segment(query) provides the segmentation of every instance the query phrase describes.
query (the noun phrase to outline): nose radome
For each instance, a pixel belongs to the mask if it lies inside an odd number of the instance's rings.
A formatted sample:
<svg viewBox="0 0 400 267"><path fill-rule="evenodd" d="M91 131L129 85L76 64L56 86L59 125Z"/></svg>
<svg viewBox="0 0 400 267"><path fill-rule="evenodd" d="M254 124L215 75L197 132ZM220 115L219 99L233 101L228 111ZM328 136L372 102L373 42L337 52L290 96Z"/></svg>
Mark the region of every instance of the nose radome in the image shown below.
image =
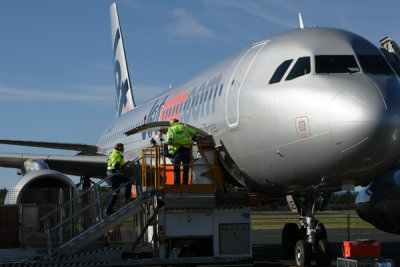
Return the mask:
<svg viewBox="0 0 400 267"><path fill-rule="evenodd" d="M341 152L344 153L366 141L379 125L386 111L386 107L381 95L378 93L376 88L359 88L359 91L352 88L352 92L344 91L335 96L331 101L329 113L329 121L331 133L335 143Z"/></svg>
<svg viewBox="0 0 400 267"><path fill-rule="evenodd" d="M329 118L330 122L370 122L379 121L381 118L383 113L387 109L384 101L381 95L378 93L376 88L369 88L369 90L364 90L361 87L357 92L357 93L345 91L341 92L332 99L330 107L330 116ZM376 91L372 94L367 91L372 91Z"/></svg>

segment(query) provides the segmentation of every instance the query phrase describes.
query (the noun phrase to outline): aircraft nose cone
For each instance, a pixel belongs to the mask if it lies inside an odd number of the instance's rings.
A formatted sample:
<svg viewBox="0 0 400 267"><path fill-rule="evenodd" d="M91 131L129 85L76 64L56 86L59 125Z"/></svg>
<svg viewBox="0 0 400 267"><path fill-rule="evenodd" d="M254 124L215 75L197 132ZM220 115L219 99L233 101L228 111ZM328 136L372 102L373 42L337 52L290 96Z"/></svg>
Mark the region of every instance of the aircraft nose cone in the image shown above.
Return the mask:
<svg viewBox="0 0 400 267"><path fill-rule="evenodd" d="M342 180L357 180L364 179L365 182L374 177L378 177L389 168L398 160L400 152L400 85L397 78L395 79L382 77L382 79L359 79L345 84L336 84L337 88L341 87L337 94L331 98L329 109L329 127L331 134L333 151L335 151L335 157L336 163L333 168L335 172L342 177Z"/></svg>
<svg viewBox="0 0 400 267"><path fill-rule="evenodd" d="M371 139L374 138L374 142L378 142L377 138L385 142L391 139L399 140L400 136L397 129L398 127L397 116L389 110L383 97L375 86L371 86L366 88L354 88L340 93L333 98L330 106L329 121L332 137L336 146L341 154L356 150L363 144L370 143Z"/></svg>
<svg viewBox="0 0 400 267"><path fill-rule="evenodd" d="M338 94L340 95L335 96L331 102L330 109L329 120L330 128L334 142L338 149L343 153L355 146L367 140L375 123L380 116L382 103L382 99L379 101L369 99L368 103L363 99L358 98L345 91Z"/></svg>

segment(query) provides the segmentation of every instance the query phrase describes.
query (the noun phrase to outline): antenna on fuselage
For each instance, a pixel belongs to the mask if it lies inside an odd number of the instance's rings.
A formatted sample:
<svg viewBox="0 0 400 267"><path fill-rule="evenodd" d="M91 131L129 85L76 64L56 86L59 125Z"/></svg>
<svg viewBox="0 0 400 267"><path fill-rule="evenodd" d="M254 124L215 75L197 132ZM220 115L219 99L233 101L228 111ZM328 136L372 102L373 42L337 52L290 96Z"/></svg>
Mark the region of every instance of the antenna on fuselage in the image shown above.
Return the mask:
<svg viewBox="0 0 400 267"><path fill-rule="evenodd" d="M304 26L302 16L300 12L298 13L299 19L300 29L304 29Z"/></svg>

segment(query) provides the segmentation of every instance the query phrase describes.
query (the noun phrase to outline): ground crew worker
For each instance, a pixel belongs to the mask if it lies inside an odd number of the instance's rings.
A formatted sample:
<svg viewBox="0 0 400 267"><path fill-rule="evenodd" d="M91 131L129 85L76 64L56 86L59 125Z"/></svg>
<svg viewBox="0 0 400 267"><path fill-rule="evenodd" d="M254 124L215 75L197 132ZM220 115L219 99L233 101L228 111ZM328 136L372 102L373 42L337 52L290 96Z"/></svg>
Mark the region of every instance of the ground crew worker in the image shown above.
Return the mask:
<svg viewBox="0 0 400 267"><path fill-rule="evenodd" d="M180 163L186 164L190 164L190 150L191 136L195 135L196 131L184 124L180 124L178 119L171 119L167 134L169 144L174 144L170 148L170 152L173 157L172 162L175 166L174 167L174 184L179 186L180 182ZM182 184L188 184L189 166L183 166L183 175Z"/></svg>
<svg viewBox="0 0 400 267"><path fill-rule="evenodd" d="M108 163L107 172L108 182L111 186L113 190L117 189L120 185L129 181L129 178L118 172L124 169L125 165L123 154L124 150L124 145L121 143L119 143L114 146L114 150L110 154L108 159ZM109 200L107 205L106 214L109 215L115 211L113 209L119 195L119 190L114 192ZM131 193L131 189L132 185L130 182L125 188L124 197L126 201L129 201Z"/></svg>

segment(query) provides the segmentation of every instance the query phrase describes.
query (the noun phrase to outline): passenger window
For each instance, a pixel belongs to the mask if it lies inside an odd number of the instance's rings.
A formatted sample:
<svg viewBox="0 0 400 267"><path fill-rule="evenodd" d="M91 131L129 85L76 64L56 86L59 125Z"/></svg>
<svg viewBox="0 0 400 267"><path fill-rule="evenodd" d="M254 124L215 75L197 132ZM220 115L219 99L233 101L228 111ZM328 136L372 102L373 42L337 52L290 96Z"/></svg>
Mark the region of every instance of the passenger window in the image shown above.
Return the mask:
<svg viewBox="0 0 400 267"><path fill-rule="evenodd" d="M301 76L303 76L310 73L310 57L302 57L297 60L297 61L288 75L286 79L287 80L292 80Z"/></svg>
<svg viewBox="0 0 400 267"><path fill-rule="evenodd" d="M291 63L292 63L293 59L292 59L284 61L282 64L280 64L274 73L272 77L269 82L269 84L272 84L280 82L280 81L286 72Z"/></svg>

